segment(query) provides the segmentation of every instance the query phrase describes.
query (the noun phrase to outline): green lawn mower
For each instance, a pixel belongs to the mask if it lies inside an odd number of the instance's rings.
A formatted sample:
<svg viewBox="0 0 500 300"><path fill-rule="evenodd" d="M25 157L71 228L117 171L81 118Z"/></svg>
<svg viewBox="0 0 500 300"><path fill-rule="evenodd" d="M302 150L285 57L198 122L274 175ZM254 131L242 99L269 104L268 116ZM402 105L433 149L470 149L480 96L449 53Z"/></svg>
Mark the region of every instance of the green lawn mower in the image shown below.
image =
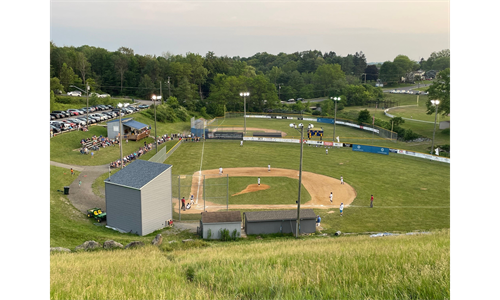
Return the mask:
<svg viewBox="0 0 500 300"><path fill-rule="evenodd" d="M101 222L106 220L106 214L105 212L100 214L94 216L94 217L97 221L98 223L102 223Z"/></svg>
<svg viewBox="0 0 500 300"><path fill-rule="evenodd" d="M94 217L100 214L102 214L102 212L100 208L94 208L87 210L87 217Z"/></svg>

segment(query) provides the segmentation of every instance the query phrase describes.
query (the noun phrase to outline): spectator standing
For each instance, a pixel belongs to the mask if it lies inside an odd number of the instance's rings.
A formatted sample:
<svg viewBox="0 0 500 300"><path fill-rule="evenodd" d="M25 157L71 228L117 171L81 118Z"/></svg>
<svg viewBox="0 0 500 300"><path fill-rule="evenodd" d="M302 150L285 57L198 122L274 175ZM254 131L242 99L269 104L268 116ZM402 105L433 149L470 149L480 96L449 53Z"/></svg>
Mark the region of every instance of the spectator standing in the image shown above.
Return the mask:
<svg viewBox="0 0 500 300"><path fill-rule="evenodd" d="M317 219L317 221L316 226L319 227L320 227L321 218L318 214Z"/></svg>
<svg viewBox="0 0 500 300"><path fill-rule="evenodd" d="M370 203L370 208L373 208L373 202L374 198L372 194L371 196Z"/></svg>
<svg viewBox="0 0 500 300"><path fill-rule="evenodd" d="M71 175L73 176L74 175L74 171L71 167Z"/></svg>
<svg viewBox="0 0 500 300"><path fill-rule="evenodd" d="M181 209L185 211L186 207L185 209L185 198L183 197L181 201L182 201L182 205Z"/></svg>

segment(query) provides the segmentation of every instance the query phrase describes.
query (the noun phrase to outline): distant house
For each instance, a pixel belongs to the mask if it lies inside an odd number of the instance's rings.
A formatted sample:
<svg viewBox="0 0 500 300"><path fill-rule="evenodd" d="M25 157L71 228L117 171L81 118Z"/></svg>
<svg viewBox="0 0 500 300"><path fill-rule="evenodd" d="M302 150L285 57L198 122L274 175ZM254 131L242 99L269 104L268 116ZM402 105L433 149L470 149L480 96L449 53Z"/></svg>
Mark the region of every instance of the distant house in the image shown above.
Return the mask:
<svg viewBox="0 0 500 300"><path fill-rule="evenodd" d="M152 162L141 160L136 160L104 181L105 185L105 190L107 226L127 232L134 233L142 236L167 226L168 221L172 219L172 210L171 165Z"/></svg>
<svg viewBox="0 0 500 300"><path fill-rule="evenodd" d="M220 230L227 229L231 235L235 229L238 238L241 234L241 222L242 220L240 211L227 211L225 212L202 212L201 214L200 227L198 228L198 232L202 237L203 239L207 239L210 230L210 239L221 239Z"/></svg>
<svg viewBox="0 0 500 300"><path fill-rule="evenodd" d="M244 228L246 234L261 234L284 233L295 233L296 229L297 210L275 210L271 211L266 211L244 212ZM314 233L316 230L316 215L312 209L302 209L300 215L300 233Z"/></svg>
<svg viewBox="0 0 500 300"><path fill-rule="evenodd" d="M441 121L439 124L439 129L445 129L450 128L450 121Z"/></svg>

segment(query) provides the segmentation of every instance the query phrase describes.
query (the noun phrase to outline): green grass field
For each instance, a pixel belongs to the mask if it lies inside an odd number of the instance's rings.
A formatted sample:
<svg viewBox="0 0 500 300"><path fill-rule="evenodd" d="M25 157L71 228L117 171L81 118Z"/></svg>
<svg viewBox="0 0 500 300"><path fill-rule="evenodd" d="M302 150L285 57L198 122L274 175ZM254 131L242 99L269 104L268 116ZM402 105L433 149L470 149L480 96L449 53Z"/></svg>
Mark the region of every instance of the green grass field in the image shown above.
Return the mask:
<svg viewBox="0 0 500 300"><path fill-rule="evenodd" d="M346 210L342 219L336 214L328 214L326 210L318 210L318 214L325 217L322 222L327 232L333 232L340 229L347 232L400 231L423 230L449 228L450 216L450 165L416 158L393 154L387 156L367 153L354 152L349 148L331 150L330 154L326 156L323 148L304 147L303 170L337 178L341 176L356 190L357 196L351 206ZM243 147L239 147L239 141L207 141L204 146L203 165L204 170L210 169L238 167L266 167L270 160L273 168L299 169L299 145L274 143L246 142ZM186 143L164 162L173 165L173 174L191 174L199 170L203 143ZM368 208L370 194L374 195L375 209Z"/></svg>

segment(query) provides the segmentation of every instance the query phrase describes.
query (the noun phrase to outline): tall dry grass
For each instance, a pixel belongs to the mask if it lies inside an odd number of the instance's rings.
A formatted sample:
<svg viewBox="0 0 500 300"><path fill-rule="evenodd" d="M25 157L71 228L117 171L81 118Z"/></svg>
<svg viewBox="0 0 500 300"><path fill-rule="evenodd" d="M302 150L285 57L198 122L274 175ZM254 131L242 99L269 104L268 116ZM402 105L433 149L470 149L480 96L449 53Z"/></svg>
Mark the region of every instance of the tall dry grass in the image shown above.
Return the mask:
<svg viewBox="0 0 500 300"><path fill-rule="evenodd" d="M276 241L258 241L250 243L227 244L219 243L207 248L190 249L183 251L167 251L151 246L133 250L104 251L85 253L51 254L51 299L60 299L261 299L427 299L450 299L450 239L449 230L442 230L429 235L370 238L365 236Z"/></svg>

